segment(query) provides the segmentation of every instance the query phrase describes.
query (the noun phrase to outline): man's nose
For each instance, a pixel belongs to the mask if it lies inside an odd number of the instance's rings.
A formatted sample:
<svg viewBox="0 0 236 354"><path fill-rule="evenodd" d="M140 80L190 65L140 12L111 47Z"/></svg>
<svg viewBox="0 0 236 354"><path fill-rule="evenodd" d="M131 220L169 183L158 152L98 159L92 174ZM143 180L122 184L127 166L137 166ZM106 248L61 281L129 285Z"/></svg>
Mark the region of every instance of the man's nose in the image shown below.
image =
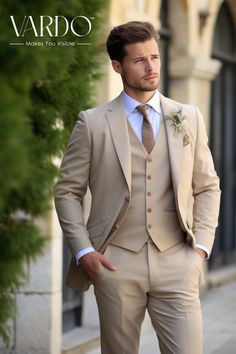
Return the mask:
<svg viewBox="0 0 236 354"><path fill-rule="evenodd" d="M152 71L154 68L153 63L151 59L147 59L146 62L146 71Z"/></svg>

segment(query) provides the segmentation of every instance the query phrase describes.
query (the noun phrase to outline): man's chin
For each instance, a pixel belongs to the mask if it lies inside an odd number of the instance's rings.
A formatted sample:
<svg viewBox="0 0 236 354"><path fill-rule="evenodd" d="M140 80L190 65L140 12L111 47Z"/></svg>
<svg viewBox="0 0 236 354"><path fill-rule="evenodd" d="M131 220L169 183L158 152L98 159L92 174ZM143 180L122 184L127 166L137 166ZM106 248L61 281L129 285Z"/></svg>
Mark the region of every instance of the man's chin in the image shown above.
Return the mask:
<svg viewBox="0 0 236 354"><path fill-rule="evenodd" d="M158 88L158 84L154 84L156 85L147 86L143 87L142 90L147 92L154 91Z"/></svg>

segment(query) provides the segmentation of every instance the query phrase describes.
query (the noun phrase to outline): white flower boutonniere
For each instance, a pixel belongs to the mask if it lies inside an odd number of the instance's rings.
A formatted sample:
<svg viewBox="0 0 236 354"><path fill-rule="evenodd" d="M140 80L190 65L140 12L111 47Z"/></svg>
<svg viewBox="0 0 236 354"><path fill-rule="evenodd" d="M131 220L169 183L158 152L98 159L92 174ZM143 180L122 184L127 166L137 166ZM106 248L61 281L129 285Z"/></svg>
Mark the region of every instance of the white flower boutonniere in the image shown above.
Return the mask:
<svg viewBox="0 0 236 354"><path fill-rule="evenodd" d="M166 116L165 118L172 121L172 126L176 127L175 128L175 134L181 132L183 128L183 122L185 118L182 114L182 107L180 110L172 114L174 115L170 116Z"/></svg>

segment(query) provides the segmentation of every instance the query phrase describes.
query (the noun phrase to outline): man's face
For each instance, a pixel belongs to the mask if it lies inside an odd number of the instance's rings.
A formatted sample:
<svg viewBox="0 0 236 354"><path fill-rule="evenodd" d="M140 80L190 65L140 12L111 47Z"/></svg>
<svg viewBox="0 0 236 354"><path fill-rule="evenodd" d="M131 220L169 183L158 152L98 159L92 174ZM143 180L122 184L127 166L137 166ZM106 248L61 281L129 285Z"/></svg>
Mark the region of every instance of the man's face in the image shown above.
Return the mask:
<svg viewBox="0 0 236 354"><path fill-rule="evenodd" d="M144 42L139 42L132 44L125 45L125 49L127 54L121 63L113 59L112 63L114 70L120 74L122 78L125 91L132 97L138 97L141 95L146 95L148 92L152 94L157 88L159 83L160 77L160 56L158 47L157 43L154 38L153 38Z"/></svg>

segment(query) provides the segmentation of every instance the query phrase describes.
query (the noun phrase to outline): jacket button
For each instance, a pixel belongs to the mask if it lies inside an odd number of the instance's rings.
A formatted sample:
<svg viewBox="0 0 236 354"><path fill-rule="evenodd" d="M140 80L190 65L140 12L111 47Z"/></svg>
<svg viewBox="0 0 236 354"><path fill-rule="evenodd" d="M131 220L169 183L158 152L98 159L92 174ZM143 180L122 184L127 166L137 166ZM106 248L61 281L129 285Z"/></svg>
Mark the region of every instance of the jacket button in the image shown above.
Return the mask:
<svg viewBox="0 0 236 354"><path fill-rule="evenodd" d="M147 160L150 164L152 162L152 158L149 157Z"/></svg>
<svg viewBox="0 0 236 354"><path fill-rule="evenodd" d="M151 196L151 192L147 192L147 196Z"/></svg>
<svg viewBox="0 0 236 354"><path fill-rule="evenodd" d="M152 227L152 225L150 224L148 224L148 229L151 229Z"/></svg>
<svg viewBox="0 0 236 354"><path fill-rule="evenodd" d="M148 213L151 213L152 211L151 207L150 209L149 207L147 210Z"/></svg>
<svg viewBox="0 0 236 354"><path fill-rule="evenodd" d="M147 177L148 180L151 180L152 178L151 174L150 176L149 174Z"/></svg>

